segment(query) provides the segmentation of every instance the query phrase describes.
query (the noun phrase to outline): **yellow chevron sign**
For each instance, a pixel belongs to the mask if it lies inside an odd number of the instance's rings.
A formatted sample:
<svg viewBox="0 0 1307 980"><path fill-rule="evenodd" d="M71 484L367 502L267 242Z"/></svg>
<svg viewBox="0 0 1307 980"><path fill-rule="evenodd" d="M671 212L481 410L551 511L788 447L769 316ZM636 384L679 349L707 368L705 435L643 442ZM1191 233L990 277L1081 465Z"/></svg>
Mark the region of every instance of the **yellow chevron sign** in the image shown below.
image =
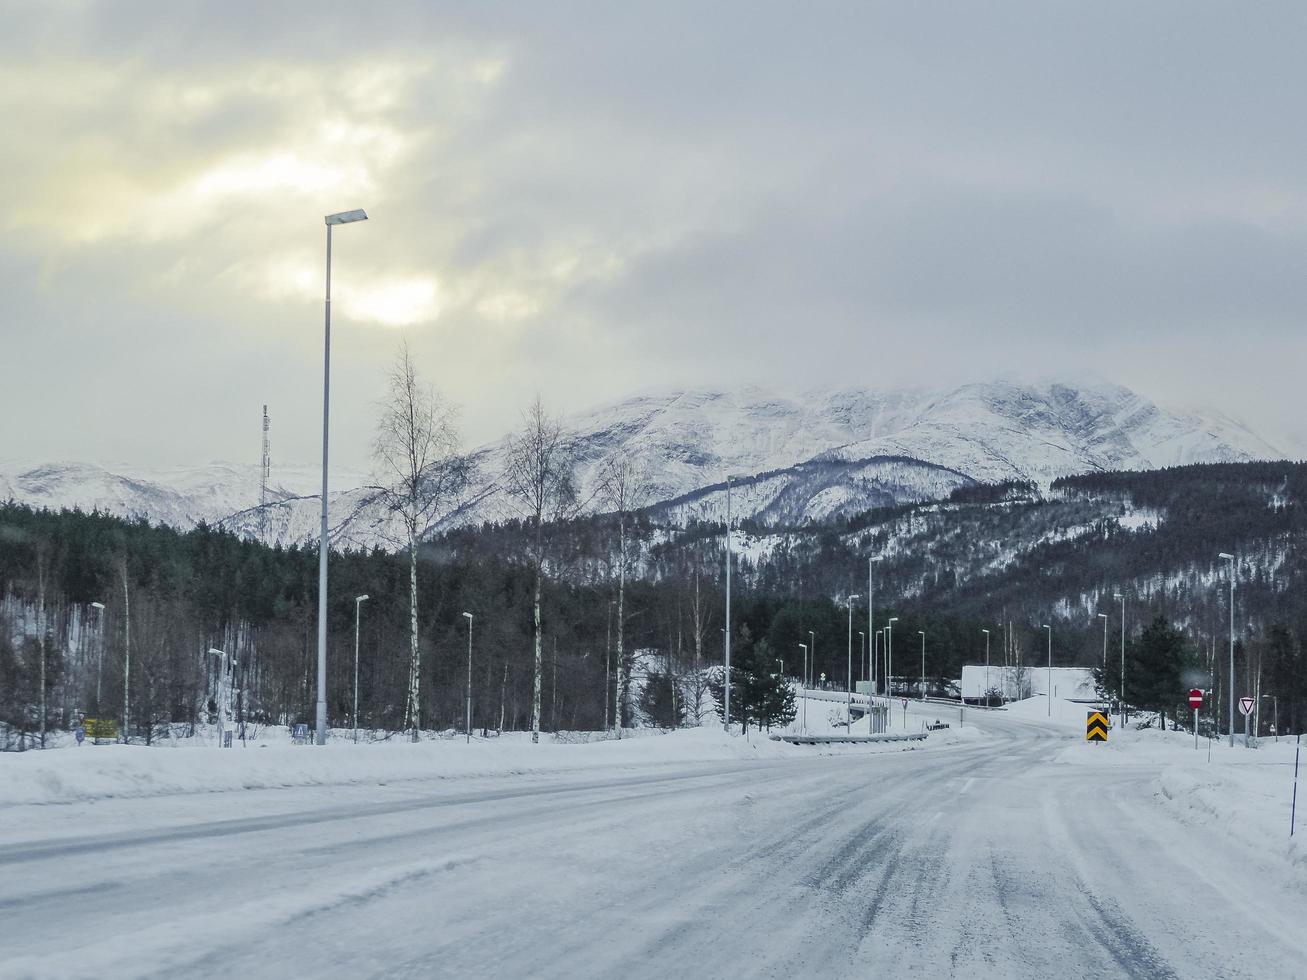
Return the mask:
<svg viewBox="0 0 1307 980"><path fill-rule="evenodd" d="M1086 733L1086 740L1107 742L1108 736L1109 720L1102 711L1092 711L1087 714Z"/></svg>

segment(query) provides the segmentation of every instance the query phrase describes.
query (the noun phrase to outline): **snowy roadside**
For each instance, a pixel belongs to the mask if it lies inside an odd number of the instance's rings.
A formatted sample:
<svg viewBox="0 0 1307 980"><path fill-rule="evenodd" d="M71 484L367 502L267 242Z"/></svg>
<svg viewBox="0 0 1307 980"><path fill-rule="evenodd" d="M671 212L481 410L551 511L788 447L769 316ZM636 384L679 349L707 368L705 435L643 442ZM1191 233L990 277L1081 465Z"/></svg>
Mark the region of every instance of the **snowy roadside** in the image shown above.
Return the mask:
<svg viewBox="0 0 1307 980"><path fill-rule="evenodd" d="M1224 741L1199 740L1197 749L1192 733L1162 731L1150 729L1120 731L1115 728L1107 745L1074 744L1061 752L1058 762L1094 767L1144 766L1158 771L1153 781L1154 800L1168 816L1186 825L1207 827L1242 846L1256 865L1269 861L1287 871L1286 878L1294 887L1307 892L1307 790L1307 746L1300 772L1295 836L1289 836L1293 792L1295 739L1282 737L1278 743L1263 738L1256 748L1231 747Z"/></svg>
<svg viewBox="0 0 1307 980"><path fill-rule="evenodd" d="M648 768L681 764L798 758L838 754L874 754L909 750L920 746L903 744L800 747L770 740L764 732L729 736L713 726L617 740L531 744L526 732L489 739L440 739L411 743L399 739L362 745L336 738L323 747L289 745L281 735L227 750L195 745L145 747L113 745L0 754L0 807L216 792L320 786L383 785L393 782L536 774L601 769ZM930 747L951 745L976 736L944 732L931 734Z"/></svg>

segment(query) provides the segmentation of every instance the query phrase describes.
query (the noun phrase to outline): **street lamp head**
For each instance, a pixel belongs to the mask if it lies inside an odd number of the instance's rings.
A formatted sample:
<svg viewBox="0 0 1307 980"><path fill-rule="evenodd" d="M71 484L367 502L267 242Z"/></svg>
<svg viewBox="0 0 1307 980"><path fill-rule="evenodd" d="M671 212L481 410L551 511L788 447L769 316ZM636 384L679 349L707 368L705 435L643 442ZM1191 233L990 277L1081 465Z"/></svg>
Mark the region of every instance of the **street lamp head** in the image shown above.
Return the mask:
<svg viewBox="0 0 1307 980"><path fill-rule="evenodd" d="M923 630L918 630L919 635L925 636L925 631Z"/></svg>
<svg viewBox="0 0 1307 980"><path fill-rule="evenodd" d="M473 614L466 611L462 613L462 616L471 622L473 618Z"/></svg>
<svg viewBox="0 0 1307 980"><path fill-rule="evenodd" d="M985 628L982 628L981 632L988 636L989 634L990 636L990 630Z"/></svg>
<svg viewBox="0 0 1307 980"><path fill-rule="evenodd" d="M105 604L97 601L90 602L91 607L103 611L105 608Z"/></svg>
<svg viewBox="0 0 1307 980"><path fill-rule="evenodd" d="M891 624L896 622L898 621L898 617L891 617L886 621Z"/></svg>
<svg viewBox="0 0 1307 980"><path fill-rule="evenodd" d="M1100 613L1096 615L1098 618L1107 619L1109 618L1107 614Z"/></svg>
<svg viewBox="0 0 1307 980"><path fill-rule="evenodd" d="M370 596L366 594L362 595L356 596L355 600L357 604L358 603L368 600Z"/></svg>
<svg viewBox="0 0 1307 980"><path fill-rule="evenodd" d="M1041 624L1041 628L1047 629L1051 630L1051 625L1049 624Z"/></svg>
<svg viewBox="0 0 1307 980"><path fill-rule="evenodd" d="M803 643L799 643L798 646L802 649L806 651L808 649L808 645Z"/></svg>
<svg viewBox="0 0 1307 980"><path fill-rule="evenodd" d="M221 650L214 648L210 648L207 652L212 655L225 656L225 652Z"/></svg>
<svg viewBox="0 0 1307 980"><path fill-rule="evenodd" d="M1231 554L1222 552L1218 555L1222 559L1233 561L1235 557Z"/></svg>
<svg viewBox="0 0 1307 980"><path fill-rule="evenodd" d="M366 213L362 208L349 211L341 212L324 216L325 223L329 226L356 222L369 219Z"/></svg>
<svg viewBox="0 0 1307 980"><path fill-rule="evenodd" d="M855 601L860 599L862 597L857 594L853 594L848 596L848 601L851 605Z"/></svg>
<svg viewBox="0 0 1307 980"><path fill-rule="evenodd" d="M1114 592L1113 594L1113 598L1116 599L1123 599L1123 595L1122 594L1118 592Z"/></svg>

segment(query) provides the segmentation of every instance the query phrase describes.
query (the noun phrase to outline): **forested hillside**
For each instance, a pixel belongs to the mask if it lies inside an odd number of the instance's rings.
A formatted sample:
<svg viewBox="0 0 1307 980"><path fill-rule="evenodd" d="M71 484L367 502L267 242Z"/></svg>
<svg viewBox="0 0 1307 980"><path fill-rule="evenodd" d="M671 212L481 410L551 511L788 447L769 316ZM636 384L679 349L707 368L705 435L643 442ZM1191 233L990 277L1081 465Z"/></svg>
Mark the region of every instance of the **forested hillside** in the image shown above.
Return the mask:
<svg viewBox="0 0 1307 980"><path fill-rule="evenodd" d="M1189 662L1205 671L1225 663L1227 578L1218 551L1237 554L1236 625L1239 684L1278 698L1281 717L1293 726L1306 722L1307 557L1303 549L1307 465L1281 463L1203 465L1143 473L1107 473L1058 480L1045 496L1026 483L961 488L949 502L870 511L851 519L787 528L744 525L735 533L734 638L797 676L811 630L815 673L844 682L850 629L843 597L854 591L853 662L861 665L869 557L875 557L874 625L895 615L896 675L917 676L924 629L927 675L935 686L983 657L989 628L994 662L1044 663L1044 623L1052 623L1055 664L1099 664L1107 614L1109 655L1118 656L1121 591L1131 640L1158 614L1181 629ZM125 701L133 737L152 738L168 723L205 722L213 709L219 648L234 656L238 717L263 723L312 721L316 648L317 560L315 548L270 548L203 525L186 533L98 514L36 511L10 503L0 506L0 713L10 744L66 725L75 710L121 718ZM624 720L677 724L707 686L704 669L721 662L723 531L721 525L662 526L647 514L627 525L631 558L621 624L616 621L619 526L616 517L586 517L559 524L542 591L542 728L599 729L621 702ZM474 728L528 728L533 670L532 571L527 524L465 528L422 544L419 565L420 697L425 728L462 725L468 612L472 613ZM409 668L408 556L373 550L332 555L327 706L332 726L350 724L356 596L364 595L359 628L360 725L394 731L403 727ZM628 680L618 681L618 647Z"/></svg>

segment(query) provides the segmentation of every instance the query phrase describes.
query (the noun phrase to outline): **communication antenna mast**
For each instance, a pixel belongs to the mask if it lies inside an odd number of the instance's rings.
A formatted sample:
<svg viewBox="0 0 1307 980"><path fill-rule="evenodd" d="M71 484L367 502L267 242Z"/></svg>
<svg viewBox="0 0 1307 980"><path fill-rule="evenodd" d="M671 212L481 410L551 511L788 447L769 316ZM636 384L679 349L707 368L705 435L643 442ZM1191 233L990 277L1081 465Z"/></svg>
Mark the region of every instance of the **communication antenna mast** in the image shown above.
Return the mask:
<svg viewBox="0 0 1307 980"><path fill-rule="evenodd" d="M268 481L270 474L270 452L269 433L270 423L266 403L263 407L262 426L262 447L259 522L259 539L266 544L267 523Z"/></svg>

